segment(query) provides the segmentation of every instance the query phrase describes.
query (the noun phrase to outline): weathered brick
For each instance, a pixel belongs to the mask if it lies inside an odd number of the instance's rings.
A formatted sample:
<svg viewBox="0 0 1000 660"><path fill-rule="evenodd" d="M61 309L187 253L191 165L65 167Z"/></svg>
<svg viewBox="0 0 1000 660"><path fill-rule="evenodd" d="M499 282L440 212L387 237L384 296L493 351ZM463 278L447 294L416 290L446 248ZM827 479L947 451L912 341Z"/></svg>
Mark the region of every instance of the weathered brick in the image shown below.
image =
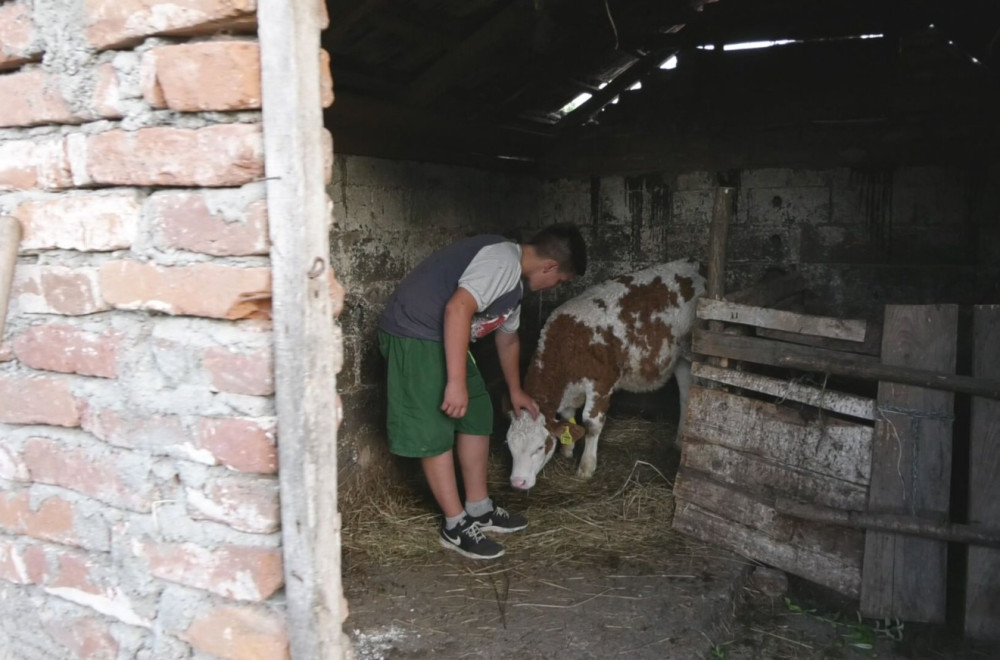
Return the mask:
<svg viewBox="0 0 1000 660"><path fill-rule="evenodd" d="M255 25L256 0L85 0L85 35L90 44L99 50L135 43L145 37L160 34L212 34L224 29L249 29Z"/></svg>
<svg viewBox="0 0 1000 660"><path fill-rule="evenodd" d="M39 59L41 55L41 50L37 45L36 31L32 21L31 8L27 2L21 1L0 4L0 70L20 65L33 59Z"/></svg>
<svg viewBox="0 0 1000 660"><path fill-rule="evenodd" d="M238 302L241 294L270 290L270 269L233 267L213 264L198 264L187 266L164 267L123 260L109 262L100 266L99 277L100 289L105 301L115 308L126 309L148 309L175 315L185 315L218 318L226 318L227 311Z"/></svg>
<svg viewBox="0 0 1000 660"><path fill-rule="evenodd" d="M80 545L79 541L74 531L74 522L75 518L72 503L58 496L49 497L39 504L37 511L31 507L29 494L25 491L17 492L8 491L0 494L0 528L8 534L21 535L68 545Z"/></svg>
<svg viewBox="0 0 1000 660"><path fill-rule="evenodd" d="M208 111L229 111L261 108L260 54L258 44L253 41L212 41L166 46L148 51L143 59L144 96L150 105L185 112Z"/></svg>
<svg viewBox="0 0 1000 660"><path fill-rule="evenodd" d="M151 623L148 619L136 613L130 600L113 581L114 571L101 566L91 556L72 551L52 552L47 564L57 563L55 575L46 575L44 581L44 589L48 593L85 606L134 626L150 627Z"/></svg>
<svg viewBox="0 0 1000 660"><path fill-rule="evenodd" d="M85 251L107 251L130 248L135 238L141 207L137 194L132 193L108 195L77 195L22 202L10 214L22 222L23 230L21 248L26 250L47 249L61 249Z"/></svg>
<svg viewBox="0 0 1000 660"><path fill-rule="evenodd" d="M57 189L72 187L74 184L64 140L60 138L32 140L14 140L0 143L0 190Z"/></svg>
<svg viewBox="0 0 1000 660"><path fill-rule="evenodd" d="M26 442L22 453L32 480L73 490L114 506L147 513L154 498L153 485L148 476L149 470L140 460L126 453L90 453L80 449L68 448L63 443L47 438L33 437Z"/></svg>
<svg viewBox="0 0 1000 660"><path fill-rule="evenodd" d="M227 525L237 530L252 533L272 533L280 528L279 484L274 478L256 478L241 476L234 476L214 479L200 489L190 488L186 489L188 514L195 520L209 520Z"/></svg>
<svg viewBox="0 0 1000 660"><path fill-rule="evenodd" d="M220 191L209 198L204 193L170 191L155 194L148 199L146 206L147 216L158 235L161 246L167 249L179 249L221 256L234 256L267 254L269 250L266 201L262 199L253 201L239 208L239 191L234 191L226 201L226 207L218 207ZM210 209L209 199L214 203Z"/></svg>
<svg viewBox="0 0 1000 660"><path fill-rule="evenodd" d="M133 550L136 555L148 561L151 574L162 579L209 591L235 600L264 601L283 585L282 558L280 549L229 545L209 548L191 543L158 543L151 541L134 541Z"/></svg>
<svg viewBox="0 0 1000 660"><path fill-rule="evenodd" d="M78 660L112 660L119 657L119 646L109 629L109 622L97 617L76 617L68 620L63 617L56 617L45 621L44 628L51 637L65 647L68 653L66 657Z"/></svg>
<svg viewBox="0 0 1000 660"><path fill-rule="evenodd" d="M0 422L12 424L47 424L55 426L76 427L80 425L80 403L73 396L66 380L45 377L23 376L12 374L0 374Z"/></svg>
<svg viewBox="0 0 1000 660"><path fill-rule="evenodd" d="M333 84L333 80L330 65L330 55L324 48L320 50L321 98L322 107L326 108L333 105L335 98Z"/></svg>
<svg viewBox="0 0 1000 660"><path fill-rule="evenodd" d="M27 467L24 463L19 454L10 447L0 444L0 479L4 479L14 481L26 482L30 480L30 476Z"/></svg>
<svg viewBox="0 0 1000 660"><path fill-rule="evenodd" d="M61 93L58 76L47 73L41 70L33 70L0 76L0 96L4 101L0 106L0 126L29 126L53 123L72 123L77 121L73 112Z"/></svg>
<svg viewBox="0 0 1000 660"><path fill-rule="evenodd" d="M216 347L206 350L202 366L210 375L212 386L216 390L230 393L263 396L268 396L274 393L273 371L273 355L269 349L246 353L235 352L226 348Z"/></svg>
<svg viewBox="0 0 1000 660"><path fill-rule="evenodd" d="M181 637L201 652L229 660L287 660L289 656L287 631L282 617L264 610L230 607L219 607L195 619Z"/></svg>
<svg viewBox="0 0 1000 660"><path fill-rule="evenodd" d="M264 172L262 134L260 124L224 124L195 129L164 127L145 128L134 131L112 130L89 137L86 143L87 183L102 185L178 186L197 186L214 187L237 186L263 178Z"/></svg>
<svg viewBox="0 0 1000 660"><path fill-rule="evenodd" d="M275 431L273 419L263 423L259 420L243 418L203 418L199 424L200 447L209 450L221 464L242 472L267 473L276 473L278 460L275 442Z"/></svg>
<svg viewBox="0 0 1000 660"><path fill-rule="evenodd" d="M12 541L0 538L0 580L4 580L18 584L28 584L36 582L29 571L29 567L24 554L18 546Z"/></svg>
<svg viewBox="0 0 1000 660"><path fill-rule="evenodd" d="M91 103L91 110L95 116L105 118L119 118L124 116L125 112L122 106L121 89L116 70L112 63L105 63L98 66L93 73L93 93Z"/></svg>
<svg viewBox="0 0 1000 660"><path fill-rule="evenodd" d="M324 182L328 185L332 182L333 176L333 150L334 146L332 133L328 129L324 129L321 134L323 149L323 160Z"/></svg>
<svg viewBox="0 0 1000 660"><path fill-rule="evenodd" d="M89 267L77 268L58 266L42 266L27 264L19 264L15 271L13 287L13 296L21 313L38 314L85 315L110 309L110 305L102 299L98 286L98 269Z"/></svg>
<svg viewBox="0 0 1000 660"><path fill-rule="evenodd" d="M34 369L111 378L118 377L117 359L122 338L115 333L107 332L101 334L87 331L63 324L33 326L16 336L13 343L14 352L21 363Z"/></svg>
<svg viewBox="0 0 1000 660"><path fill-rule="evenodd" d="M0 342L0 363L5 362L11 361L15 359L12 347L10 342Z"/></svg>
<svg viewBox="0 0 1000 660"><path fill-rule="evenodd" d="M198 449L196 439L188 432L179 416L150 414L141 410L120 411L88 405L82 416L81 427L99 439L110 444L121 447L144 450L156 455L178 456L211 465L217 464L214 458L208 451Z"/></svg>

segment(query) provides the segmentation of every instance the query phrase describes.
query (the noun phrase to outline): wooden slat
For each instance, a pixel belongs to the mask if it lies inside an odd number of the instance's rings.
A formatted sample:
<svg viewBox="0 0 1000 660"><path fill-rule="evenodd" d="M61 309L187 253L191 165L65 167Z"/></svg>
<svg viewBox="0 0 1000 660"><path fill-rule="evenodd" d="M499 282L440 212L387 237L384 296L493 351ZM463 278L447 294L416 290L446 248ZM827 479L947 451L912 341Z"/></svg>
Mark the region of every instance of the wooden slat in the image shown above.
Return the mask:
<svg viewBox="0 0 1000 660"><path fill-rule="evenodd" d="M747 325L784 331L856 342L864 342L867 324L862 320L849 320L833 317L815 316L746 305L703 297L698 302L697 314L699 318Z"/></svg>
<svg viewBox="0 0 1000 660"><path fill-rule="evenodd" d="M689 470L678 477L675 486L676 507L673 524L674 529L697 539L726 547L746 557L766 563L830 588L851 597L857 597L860 588L863 535L858 532L809 523L800 523L776 514L773 508L741 490L724 486Z"/></svg>
<svg viewBox="0 0 1000 660"><path fill-rule="evenodd" d="M797 501L780 497L775 500L775 510L780 514L812 521L861 529L868 529L989 547L1000 547L1000 528L991 528L975 525L948 523L941 515L939 520L915 519L909 516L881 513L877 514L821 507L810 503Z"/></svg>
<svg viewBox="0 0 1000 660"><path fill-rule="evenodd" d="M947 392L883 382L879 385L878 407L883 419L877 420L873 448L868 510L872 513L906 511L915 519L948 514L951 461L951 433L954 395ZM945 617L947 542L881 532L867 532L860 613L874 618L895 617L910 621L944 623ZM944 372L954 371L956 359L958 309L953 305L935 306L886 306L882 356L886 363L921 367Z"/></svg>
<svg viewBox="0 0 1000 660"><path fill-rule="evenodd" d="M876 326L869 324L865 340L861 342L847 341L764 328L757 328L755 334L759 337L807 346L811 346L830 350L864 354L878 357L881 350L881 334Z"/></svg>
<svg viewBox="0 0 1000 660"><path fill-rule="evenodd" d="M873 399L820 388L746 372L719 368L696 361L692 366L692 376L710 380L723 384L742 388L838 413L867 420L873 420L875 403Z"/></svg>
<svg viewBox="0 0 1000 660"><path fill-rule="evenodd" d="M794 411L714 390L692 387L684 433L683 466L711 473L717 480L758 492L782 492L792 497L817 501L827 506L862 510L866 500L871 431L869 427L836 420L822 428L818 422L806 423Z"/></svg>
<svg viewBox="0 0 1000 660"><path fill-rule="evenodd" d="M795 345L752 337L730 335L703 330L695 327L692 346L695 353L704 355L729 358L774 366L788 367L811 371L904 384L1000 399L1000 379L959 376L938 371L883 363L876 359L866 356Z"/></svg>
<svg viewBox="0 0 1000 660"><path fill-rule="evenodd" d="M969 522L996 527L1000 525L1000 402L974 397L972 403L971 444L970 449ZM969 549L966 590L966 606L965 631L969 637L1000 642L1000 549L975 547ZM975 307L973 323L973 374L980 377L1000 378L1000 305Z"/></svg>

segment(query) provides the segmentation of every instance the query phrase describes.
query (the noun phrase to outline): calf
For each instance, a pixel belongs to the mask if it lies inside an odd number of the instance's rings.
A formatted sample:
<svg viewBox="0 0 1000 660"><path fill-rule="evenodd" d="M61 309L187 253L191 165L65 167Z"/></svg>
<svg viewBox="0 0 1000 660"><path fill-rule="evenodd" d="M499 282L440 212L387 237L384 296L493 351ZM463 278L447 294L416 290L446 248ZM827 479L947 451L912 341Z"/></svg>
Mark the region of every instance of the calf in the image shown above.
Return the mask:
<svg viewBox="0 0 1000 660"><path fill-rule="evenodd" d="M519 417L513 416L506 440L513 457L511 486L524 490L531 489L541 468L549 461L559 443L565 456L572 456L573 443L584 436L585 446L577 475L588 479L595 472L598 440L613 391L645 392L660 388L674 375L680 390L681 418L677 434L682 426L690 382L690 363L681 356L680 344L687 342L694 322L696 301L705 292L705 281L696 262L681 260L658 265L596 285L558 307L546 321L525 378L524 388L541 407L538 420L523 411ZM582 408L581 426L573 419L577 409Z"/></svg>

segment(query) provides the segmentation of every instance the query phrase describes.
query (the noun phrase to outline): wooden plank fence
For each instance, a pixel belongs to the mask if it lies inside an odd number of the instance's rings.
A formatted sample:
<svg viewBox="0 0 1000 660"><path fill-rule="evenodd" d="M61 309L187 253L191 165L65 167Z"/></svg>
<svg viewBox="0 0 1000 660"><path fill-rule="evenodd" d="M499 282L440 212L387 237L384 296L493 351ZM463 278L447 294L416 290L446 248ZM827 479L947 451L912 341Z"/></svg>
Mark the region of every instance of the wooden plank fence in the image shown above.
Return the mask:
<svg viewBox="0 0 1000 660"><path fill-rule="evenodd" d="M957 306L887 306L884 325L770 309L723 300L703 299L699 305L700 322L693 339L695 384L689 398L675 493L674 528L704 541L713 542L858 599L863 615L918 621L945 620L948 542L969 544L965 627L970 636L992 640L1000 635L1000 451L1000 305L975 308L973 375L956 375ZM949 507L953 404L955 392L973 395L969 520L954 520ZM840 391L845 381L857 385L854 391ZM745 302L760 302L742 292L736 296ZM797 279L786 277L791 292ZM832 376L840 385L827 385Z"/></svg>

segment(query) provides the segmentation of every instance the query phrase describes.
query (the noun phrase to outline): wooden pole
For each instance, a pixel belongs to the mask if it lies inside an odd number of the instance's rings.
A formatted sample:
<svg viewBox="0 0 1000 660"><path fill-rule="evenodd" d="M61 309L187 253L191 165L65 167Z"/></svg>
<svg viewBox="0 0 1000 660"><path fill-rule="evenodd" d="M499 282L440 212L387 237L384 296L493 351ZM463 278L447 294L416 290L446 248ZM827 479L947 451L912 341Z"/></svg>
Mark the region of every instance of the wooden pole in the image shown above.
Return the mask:
<svg viewBox="0 0 1000 660"><path fill-rule="evenodd" d="M17 259L19 245L21 237L21 225L19 221L11 216L0 216L0 342L3 338L8 307L12 286L14 269Z"/></svg>
<svg viewBox="0 0 1000 660"><path fill-rule="evenodd" d="M728 187L720 187L716 189L712 215L712 224L710 230L710 238L708 260L706 297L720 300L724 297L726 258L726 250L728 235L728 230L733 209L733 199L736 188Z"/></svg>
<svg viewBox="0 0 1000 660"><path fill-rule="evenodd" d="M343 350L334 325L330 291L330 219L324 179L324 148L319 58L323 11L319 0L260 0L257 4L261 60L264 142L272 278L275 373L275 403L278 422L279 476L286 619L292 659L337 659L347 657L351 641L341 632L346 610L341 587L341 522L337 507L337 400L335 356Z"/></svg>
<svg viewBox="0 0 1000 660"><path fill-rule="evenodd" d="M937 522L889 514L849 511L819 506L780 497L775 501L775 509L779 514L810 521L847 527L895 533L980 546L1000 547L1000 529L972 525Z"/></svg>

